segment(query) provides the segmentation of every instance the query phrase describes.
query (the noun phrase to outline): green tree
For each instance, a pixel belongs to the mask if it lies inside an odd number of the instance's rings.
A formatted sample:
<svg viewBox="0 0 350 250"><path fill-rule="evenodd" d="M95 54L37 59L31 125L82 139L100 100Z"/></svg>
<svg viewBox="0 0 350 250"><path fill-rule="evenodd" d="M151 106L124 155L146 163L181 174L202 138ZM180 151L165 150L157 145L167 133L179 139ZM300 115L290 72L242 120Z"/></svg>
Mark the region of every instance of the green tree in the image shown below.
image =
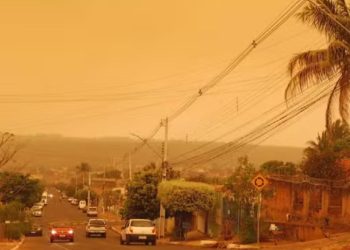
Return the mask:
<svg viewBox="0 0 350 250"><path fill-rule="evenodd" d="M20 173L6 172L0 172L0 198L3 203L8 203L13 201L17 201L21 203L26 207L30 207L36 202L40 200L43 191L43 187L39 181L39 180L30 178L30 175L25 175Z"/></svg>
<svg viewBox="0 0 350 250"><path fill-rule="evenodd" d="M316 137L316 141L312 141L308 142L308 147L304 151L304 157L301 166L303 173L312 177L318 178L337 179L343 178L344 174L344 170L341 164L341 159L349 156L350 148L350 133L349 126L345 123L340 120L338 120L332 124L329 129L324 131Z"/></svg>
<svg viewBox="0 0 350 250"><path fill-rule="evenodd" d="M162 182L159 186L159 192L158 196L164 206L170 214L174 214L178 212L184 212L191 213L197 211L209 211L212 207L214 203L215 196L215 192L213 187L207 184L198 182L191 182L180 180L174 180L170 181Z"/></svg>
<svg viewBox="0 0 350 250"><path fill-rule="evenodd" d="M191 182L180 180L173 180L171 181L162 182L159 186L159 191L158 196L161 202L169 215L175 216L175 221L176 229L175 233L178 238L182 240L184 239L183 222L190 222L192 217L192 213L198 211L204 211L208 213L214 206L215 198L215 192L214 187L204 183L196 182Z"/></svg>
<svg viewBox="0 0 350 250"><path fill-rule="evenodd" d="M328 45L326 48L307 51L294 56L289 63L289 71L291 79L285 91L285 95L286 99L296 95L296 93L305 90L309 85L316 84L324 84L329 80L334 80L335 84L329 98L326 113L326 127L329 128L332 123L332 107L338 97L340 116L345 123L349 119L350 77L350 34L341 25L349 28L350 19L349 10L345 0L316 0L315 3L308 3L303 10L298 16L302 22L309 24L328 39Z"/></svg>
<svg viewBox="0 0 350 250"><path fill-rule="evenodd" d="M158 217L159 213L159 201L157 197L158 185L161 179L161 175L159 169L157 169L154 163L150 163L152 164L146 166L140 171L134 174L132 181L128 183L127 188L127 194L125 203L121 213L122 213L123 218L143 218L154 219Z"/></svg>
<svg viewBox="0 0 350 250"><path fill-rule="evenodd" d="M252 163L250 163L247 157L242 157L238 159L238 166L235 170L233 174L227 180L224 186L226 193L228 199L232 201L232 210L235 211L233 215L235 218L239 217L239 229L240 227L239 236L241 243L250 243L256 241L256 230L255 223L254 219L256 214L256 203L258 195L256 190L251 183L252 179L256 176L256 171Z"/></svg>
<svg viewBox="0 0 350 250"><path fill-rule="evenodd" d="M297 168L295 164L291 162L287 162L272 160L273 161L268 161L262 164L260 167L261 172L268 174L287 175L295 175L297 172Z"/></svg>

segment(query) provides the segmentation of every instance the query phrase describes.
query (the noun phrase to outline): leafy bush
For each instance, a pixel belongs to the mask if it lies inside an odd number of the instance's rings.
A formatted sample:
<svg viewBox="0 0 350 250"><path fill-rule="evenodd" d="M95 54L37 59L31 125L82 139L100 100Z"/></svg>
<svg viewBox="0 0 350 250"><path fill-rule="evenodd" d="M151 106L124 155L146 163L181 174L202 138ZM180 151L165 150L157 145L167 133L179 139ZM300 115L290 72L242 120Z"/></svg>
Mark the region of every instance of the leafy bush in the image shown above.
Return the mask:
<svg viewBox="0 0 350 250"><path fill-rule="evenodd" d="M244 222L243 220L241 223L241 228L239 234L239 238L241 243L245 244L252 243L256 242L256 236L257 236L255 223L253 218L249 216L245 216Z"/></svg>
<svg viewBox="0 0 350 250"><path fill-rule="evenodd" d="M25 217L24 207L23 204L22 204L18 202L12 202L8 204L3 206L0 206L0 222L11 221L24 221Z"/></svg>
<svg viewBox="0 0 350 250"><path fill-rule="evenodd" d="M27 222L14 222L6 224L5 225L5 237L9 239L15 240L19 240L21 237L23 235L30 230L31 226L31 223Z"/></svg>
<svg viewBox="0 0 350 250"><path fill-rule="evenodd" d="M202 210L207 211L211 210L214 204L215 198L215 191L213 187L207 184L194 182L189 182L181 180L173 180L160 183L158 190L158 196L161 202L167 210L171 213L181 212L185 212L189 213Z"/></svg>

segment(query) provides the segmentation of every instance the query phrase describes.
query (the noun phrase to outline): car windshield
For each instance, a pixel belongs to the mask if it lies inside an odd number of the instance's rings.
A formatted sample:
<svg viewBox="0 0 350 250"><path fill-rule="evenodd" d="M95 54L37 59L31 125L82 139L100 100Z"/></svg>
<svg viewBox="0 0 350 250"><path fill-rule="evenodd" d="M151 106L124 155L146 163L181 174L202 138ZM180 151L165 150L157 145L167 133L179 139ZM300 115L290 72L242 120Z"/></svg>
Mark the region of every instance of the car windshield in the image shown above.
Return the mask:
<svg viewBox="0 0 350 250"><path fill-rule="evenodd" d="M152 227L153 225L154 224L150 221L142 220L143 221L139 220L141 221L131 221L131 226L136 227Z"/></svg>
<svg viewBox="0 0 350 250"><path fill-rule="evenodd" d="M104 226L105 224L104 220L90 220L89 224L91 225L98 226Z"/></svg>

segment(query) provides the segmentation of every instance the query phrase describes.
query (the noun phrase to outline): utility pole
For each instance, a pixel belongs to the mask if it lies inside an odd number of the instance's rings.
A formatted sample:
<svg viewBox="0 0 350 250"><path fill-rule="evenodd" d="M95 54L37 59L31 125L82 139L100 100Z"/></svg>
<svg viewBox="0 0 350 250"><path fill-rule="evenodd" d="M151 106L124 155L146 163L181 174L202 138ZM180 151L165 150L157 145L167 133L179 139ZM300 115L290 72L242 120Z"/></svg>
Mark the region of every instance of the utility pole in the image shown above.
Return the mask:
<svg viewBox="0 0 350 250"><path fill-rule="evenodd" d="M132 166L131 157L131 153L129 153L128 156L128 160L129 174L129 179L131 182L132 178Z"/></svg>
<svg viewBox="0 0 350 250"><path fill-rule="evenodd" d="M260 248L260 225L261 209L262 195L262 191L259 191L258 199L258 203L257 220L257 243Z"/></svg>
<svg viewBox="0 0 350 250"><path fill-rule="evenodd" d="M105 201L106 203L105 198L105 193L106 177L106 165L104 165L104 174L103 176L104 180L103 185L102 200L102 212L104 215L105 211Z"/></svg>
<svg viewBox="0 0 350 250"><path fill-rule="evenodd" d="M164 136L164 140L162 154L162 181L166 181L167 177L168 164L167 160L168 152L168 118L167 118L162 121L162 125L164 126L164 132L165 132ZM159 227L159 234L158 236L159 238L164 237L165 231L165 210L162 204L160 204L160 208Z"/></svg>
<svg viewBox="0 0 350 250"><path fill-rule="evenodd" d="M77 196L77 187L78 189L77 180L77 171L75 171L75 196Z"/></svg>
<svg viewBox="0 0 350 250"><path fill-rule="evenodd" d="M90 207L91 203L91 193L90 195L91 189L91 173L89 170L88 175L88 207Z"/></svg>

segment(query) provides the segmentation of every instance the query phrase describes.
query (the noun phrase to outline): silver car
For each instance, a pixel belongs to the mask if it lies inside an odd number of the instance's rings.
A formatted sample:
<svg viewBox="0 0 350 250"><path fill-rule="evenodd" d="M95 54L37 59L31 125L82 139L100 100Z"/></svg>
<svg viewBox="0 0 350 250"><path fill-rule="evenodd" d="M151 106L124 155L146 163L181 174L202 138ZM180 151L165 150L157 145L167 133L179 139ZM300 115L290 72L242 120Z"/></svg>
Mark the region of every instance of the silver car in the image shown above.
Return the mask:
<svg viewBox="0 0 350 250"><path fill-rule="evenodd" d="M103 219L89 219L88 223L86 227L86 237L95 236L100 236L104 238L106 238L107 229L105 220Z"/></svg>
<svg viewBox="0 0 350 250"><path fill-rule="evenodd" d="M97 217L98 213L97 207L88 207L87 212L87 216L92 217Z"/></svg>

